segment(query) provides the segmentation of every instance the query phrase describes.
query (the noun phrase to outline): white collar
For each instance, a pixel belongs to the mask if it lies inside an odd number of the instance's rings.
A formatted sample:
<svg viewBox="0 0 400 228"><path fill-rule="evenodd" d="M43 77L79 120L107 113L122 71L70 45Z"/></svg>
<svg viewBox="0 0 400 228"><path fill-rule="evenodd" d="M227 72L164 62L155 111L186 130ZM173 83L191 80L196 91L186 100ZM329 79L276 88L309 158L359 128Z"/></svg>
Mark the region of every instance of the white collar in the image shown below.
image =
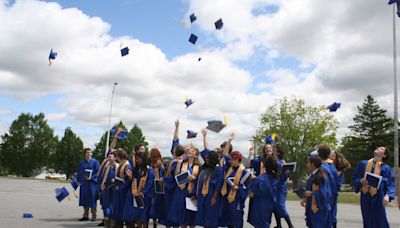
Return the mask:
<svg viewBox="0 0 400 228"><path fill-rule="evenodd" d="M319 168L315 169L312 173L312 175L313 175L317 174L315 173L320 169Z"/></svg>

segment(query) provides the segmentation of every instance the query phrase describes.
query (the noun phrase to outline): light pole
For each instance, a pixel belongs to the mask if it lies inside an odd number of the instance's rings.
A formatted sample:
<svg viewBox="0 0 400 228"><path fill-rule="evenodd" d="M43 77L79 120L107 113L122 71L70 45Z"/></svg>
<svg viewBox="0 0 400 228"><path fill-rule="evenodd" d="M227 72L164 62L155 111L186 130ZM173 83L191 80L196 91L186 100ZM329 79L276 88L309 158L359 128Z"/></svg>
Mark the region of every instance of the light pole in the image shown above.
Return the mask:
<svg viewBox="0 0 400 228"><path fill-rule="evenodd" d="M394 169L396 184L396 190L399 186L399 160L398 141L398 105L397 84L397 63L396 42L396 4L393 4L393 61L394 83Z"/></svg>
<svg viewBox="0 0 400 228"><path fill-rule="evenodd" d="M111 104L110 108L108 124L107 133L106 144L105 157L107 157L107 155L109 148L110 131L110 125L112 112L113 102L113 98L116 86L119 84L115 82L114 85L112 92L111 100Z"/></svg>

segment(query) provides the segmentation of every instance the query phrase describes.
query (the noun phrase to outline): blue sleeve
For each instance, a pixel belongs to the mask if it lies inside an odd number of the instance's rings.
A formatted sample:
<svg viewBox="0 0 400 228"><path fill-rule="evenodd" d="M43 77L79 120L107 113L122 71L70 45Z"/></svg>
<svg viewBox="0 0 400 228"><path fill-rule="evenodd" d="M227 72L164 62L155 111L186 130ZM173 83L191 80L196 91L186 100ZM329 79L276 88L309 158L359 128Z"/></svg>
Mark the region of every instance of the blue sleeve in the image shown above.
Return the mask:
<svg viewBox="0 0 400 228"><path fill-rule="evenodd" d="M76 174L76 178L79 183L83 183L83 174L82 163L83 162L79 161Z"/></svg>
<svg viewBox="0 0 400 228"><path fill-rule="evenodd" d="M365 170L365 166L362 161L357 167L354 173L353 174L352 179L352 183L355 191L357 194L360 190L361 186L360 180L364 177Z"/></svg>
<svg viewBox="0 0 400 228"><path fill-rule="evenodd" d="M129 180L129 178L126 174L126 172L128 169L132 171L133 173L133 170L131 166L130 165L129 163L128 165L126 165L124 173L124 182L121 186L120 184L120 191L124 191L131 186L132 180Z"/></svg>
<svg viewBox="0 0 400 228"><path fill-rule="evenodd" d="M206 157L210 151L208 151L210 150L206 148L200 152L200 154L205 161L205 159Z"/></svg>
<svg viewBox="0 0 400 228"><path fill-rule="evenodd" d="M145 196L147 195L151 196L153 191L151 190L153 190L154 182L154 173L153 169L149 169L148 174L147 181L146 179L146 184L143 190L142 191Z"/></svg>
<svg viewBox="0 0 400 228"><path fill-rule="evenodd" d="M390 166L386 166L386 167L382 182L383 180L385 184L384 186L385 188L384 190L386 195L387 194L389 196L390 200L392 200L396 197L395 180L393 175L392 170Z"/></svg>
<svg viewBox="0 0 400 228"><path fill-rule="evenodd" d="M254 193L255 196L272 196L273 193L271 192L273 191L272 187L265 177L264 176L260 176L255 179L250 188L251 189L250 191Z"/></svg>
<svg viewBox="0 0 400 228"><path fill-rule="evenodd" d="M95 161L94 159L93 165L92 169L93 167L92 181L97 183L98 182L98 178L97 173L99 169L100 164L99 163L96 159Z"/></svg>
<svg viewBox="0 0 400 228"><path fill-rule="evenodd" d="M334 164L331 164L333 177L336 185L336 191L339 192L340 190L341 183L340 179L338 175L338 172Z"/></svg>
<svg viewBox="0 0 400 228"><path fill-rule="evenodd" d="M172 140L171 153L173 156L173 151L175 147L179 145L179 139L175 139L177 140Z"/></svg>
<svg viewBox="0 0 400 228"><path fill-rule="evenodd" d="M329 200L332 196L328 183L329 180L326 178L324 184L319 183L319 190L314 192L313 191L313 196L314 196L317 202L317 207L320 209L325 209L329 204Z"/></svg>

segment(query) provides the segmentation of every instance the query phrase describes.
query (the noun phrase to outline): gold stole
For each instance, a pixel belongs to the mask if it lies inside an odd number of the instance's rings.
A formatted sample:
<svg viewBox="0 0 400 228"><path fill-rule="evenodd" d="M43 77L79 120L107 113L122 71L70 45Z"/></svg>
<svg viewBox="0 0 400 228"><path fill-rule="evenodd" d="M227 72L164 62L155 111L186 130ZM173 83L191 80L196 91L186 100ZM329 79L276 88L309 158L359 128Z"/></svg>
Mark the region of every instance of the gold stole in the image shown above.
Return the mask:
<svg viewBox="0 0 400 228"><path fill-rule="evenodd" d="M260 177L262 175L266 172L266 168L265 168L263 163L260 159Z"/></svg>
<svg viewBox="0 0 400 228"><path fill-rule="evenodd" d="M139 186L137 186L137 178L135 177L133 178L132 185L132 193L134 196L138 196L142 191L142 190L146 184L148 173L147 171L146 174L140 178Z"/></svg>
<svg viewBox="0 0 400 228"><path fill-rule="evenodd" d="M378 189L374 187L372 187L367 184L363 184L361 188L361 190L364 195L368 193L369 192L371 196L375 196L377 193ZM381 169L381 165L384 163L380 161L375 163L374 174L379 175L380 175ZM370 172L372 171L372 167L374 164L373 159L369 159L367 165L365 169L365 173Z"/></svg>
<svg viewBox="0 0 400 228"><path fill-rule="evenodd" d="M311 201L311 209L314 213L314 214L318 212L319 210L317 203L317 202L314 195L313 194ZM312 186L312 191L315 192L319 191L320 187L318 185L314 184Z"/></svg>
<svg viewBox="0 0 400 228"><path fill-rule="evenodd" d="M243 169L244 171L244 167L241 163L234 177L234 184L237 186L239 186L240 179L242 175ZM226 180L230 175L233 171L233 167L230 167L228 171L225 176L225 178L221 192L222 196L225 196L227 193L227 185ZM229 203L232 203L235 199L237 191L233 188L232 187L227 198Z"/></svg>
<svg viewBox="0 0 400 228"><path fill-rule="evenodd" d="M340 176L341 175L343 171L339 171L338 169L338 176Z"/></svg>
<svg viewBox="0 0 400 228"><path fill-rule="evenodd" d="M328 163L333 164L333 160L329 158L328 159L321 161L324 163Z"/></svg>
<svg viewBox="0 0 400 228"><path fill-rule="evenodd" d="M120 167L119 171L119 175L118 176L123 179L124 177L124 175L126 165L130 162L126 160L125 161Z"/></svg>
<svg viewBox="0 0 400 228"><path fill-rule="evenodd" d="M179 161L179 159L175 159L171 161L168 166L167 171L165 175L166 176L167 176L171 175L172 167L173 164Z"/></svg>
<svg viewBox="0 0 400 228"><path fill-rule="evenodd" d="M105 191L104 190L106 186L106 183L108 175L110 170L113 166L109 164L108 164L105 171L105 175L103 175L103 179L101 185L101 191ZM116 163L114 164L115 170L118 169L119 165L120 164Z"/></svg>
<svg viewBox="0 0 400 228"><path fill-rule="evenodd" d="M97 176L99 176L101 170L103 169L102 175L104 176L105 170L105 168L109 166L109 163L107 158L103 160L101 164L97 173Z"/></svg>
<svg viewBox="0 0 400 228"><path fill-rule="evenodd" d="M206 173L204 178L203 183L201 194L205 197L207 194L208 196L209 188L209 183L211 176L212 175L207 175L207 173ZM198 182L197 188L198 188L199 188L200 184L200 179L199 177ZM197 193L198 193L198 189L197 189Z"/></svg>

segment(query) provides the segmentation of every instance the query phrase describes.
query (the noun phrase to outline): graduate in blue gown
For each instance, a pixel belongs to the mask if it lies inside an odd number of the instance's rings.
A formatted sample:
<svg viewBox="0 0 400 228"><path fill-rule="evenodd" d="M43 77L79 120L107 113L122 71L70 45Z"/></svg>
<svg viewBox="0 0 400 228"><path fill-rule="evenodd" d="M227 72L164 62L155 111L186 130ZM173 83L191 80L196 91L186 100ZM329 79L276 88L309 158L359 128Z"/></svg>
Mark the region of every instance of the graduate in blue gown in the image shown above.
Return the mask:
<svg viewBox="0 0 400 228"><path fill-rule="evenodd" d="M171 152L173 156L173 160L170 161L165 168L165 171L163 180L165 188L165 193L163 197L163 212L164 218L160 219L159 223L167 227L176 227L180 225L179 223L174 223L169 215L170 210L169 205L173 204L173 196L177 187L178 187L175 180L175 171L178 163L182 160L181 158L185 152L185 147L179 144L179 122L178 119L175 123L175 129L172 143Z"/></svg>
<svg viewBox="0 0 400 228"><path fill-rule="evenodd" d="M164 202L163 204L164 195L160 193L158 193L154 191L153 193L150 212L150 218L152 218L154 227L156 227L158 222L158 221L162 221L164 218ZM164 175L164 165L162 157L160 152L158 148L152 148L149 152L150 162L150 166L153 170L155 180L159 179L163 179Z"/></svg>
<svg viewBox="0 0 400 228"><path fill-rule="evenodd" d="M132 175L132 171L133 169L131 165L128 160L128 156L125 150L119 148L116 152L117 161L119 162L119 166L116 170L115 177L115 181L113 190L112 209L111 222L113 227L122 227L124 222L123 217L123 213L125 205L125 198L130 187L131 181L128 175Z"/></svg>
<svg viewBox="0 0 400 228"><path fill-rule="evenodd" d="M77 174L76 176L77 180L80 184L80 189L79 206L82 206L84 208L84 212L83 217L79 221L85 221L89 220L89 208L91 209L92 221L96 221L96 214L98 186L97 185L98 180L97 173L100 165L98 161L92 158L92 152L90 148L85 148L83 154L84 152L84 159L80 161L77 170Z"/></svg>
<svg viewBox="0 0 400 228"><path fill-rule="evenodd" d="M241 163L242 157L241 152L235 151L230 154L230 167L224 176L224 181L221 189L222 201L220 212L219 226L225 226L238 228L243 226L243 217L244 213L245 201L248 195L248 191L239 182L246 173L245 167ZM228 178L232 178L233 186L227 183Z"/></svg>
<svg viewBox="0 0 400 228"><path fill-rule="evenodd" d="M276 203L277 190L279 182L279 176L280 168L277 161L274 156L265 157L262 161L266 170L264 174L257 176L259 177L252 176L253 180L252 184L250 186L250 192L253 196L253 203L251 204L248 216L248 222L252 225L257 228L269 228L271 223L272 214Z"/></svg>
<svg viewBox="0 0 400 228"><path fill-rule="evenodd" d="M392 167L385 163L390 157L390 150L386 147L378 147L374 152L374 157L369 160L364 160L360 162L355 171L352 178L352 183L357 194L360 191L360 202L363 220L364 228L388 228L389 226L386 215L385 205L386 207L390 201L394 199L396 195L394 177L392 171ZM378 189L368 185L368 182L365 178L365 173L372 173L382 177L381 183Z"/></svg>
<svg viewBox="0 0 400 228"><path fill-rule="evenodd" d="M274 213L277 225L276 228L281 228L281 218L284 218L287 223L289 228L293 228L294 227L291 221L290 217L286 208L286 199L288 190L287 187L287 182L289 171L284 171L286 172L280 172L278 179L278 186L277 191L276 202L274 210ZM276 148L276 155L279 160L278 159L278 164L281 170L284 163L285 163L284 158L284 152L278 145Z"/></svg>
<svg viewBox="0 0 400 228"><path fill-rule="evenodd" d="M330 221L331 221L334 228L336 228L337 221L336 217L337 211L337 205L338 193L340 190L340 183L338 173L335 165L332 159L330 159L331 154L331 150L329 146L324 144L319 146L317 150L318 154L322 161L321 167L325 170L328 176L329 184L332 197L330 201L331 210L331 214Z"/></svg>
<svg viewBox="0 0 400 228"><path fill-rule="evenodd" d="M150 211L152 198L154 190L154 176L152 167L147 167L146 157L145 157L144 153L138 152L135 157L135 163L133 171L126 174L132 179L129 189L126 194L123 215L123 220L127 222L128 227L136 227L143 228L148 226L149 215ZM141 206L141 200L144 203Z"/></svg>
<svg viewBox="0 0 400 228"><path fill-rule="evenodd" d="M312 156L308 158L307 168L310 174L310 175L307 181L305 194L306 200L305 206L306 208L306 223L307 227L314 228L331 228L333 225L331 221L331 213L330 200L332 196L331 191L330 193L329 179L325 170L326 169L321 168L321 158L318 156Z"/></svg>
<svg viewBox="0 0 400 228"><path fill-rule="evenodd" d="M103 224L106 228L111 226L110 221L110 217L112 214L112 209L113 189L113 185L115 182L115 174L116 170L120 164L116 163L116 157L114 153L115 152L111 152L109 153L108 154L108 164L106 168L104 169L104 173L101 180L100 187L102 207L104 218Z"/></svg>
<svg viewBox="0 0 400 228"><path fill-rule="evenodd" d="M213 228L218 227L218 218L221 199L219 195L222 186L223 178L223 169L219 165L219 155L214 151L209 151L205 156L205 163L202 167L199 175L197 187L197 205L196 224L208 228Z"/></svg>

